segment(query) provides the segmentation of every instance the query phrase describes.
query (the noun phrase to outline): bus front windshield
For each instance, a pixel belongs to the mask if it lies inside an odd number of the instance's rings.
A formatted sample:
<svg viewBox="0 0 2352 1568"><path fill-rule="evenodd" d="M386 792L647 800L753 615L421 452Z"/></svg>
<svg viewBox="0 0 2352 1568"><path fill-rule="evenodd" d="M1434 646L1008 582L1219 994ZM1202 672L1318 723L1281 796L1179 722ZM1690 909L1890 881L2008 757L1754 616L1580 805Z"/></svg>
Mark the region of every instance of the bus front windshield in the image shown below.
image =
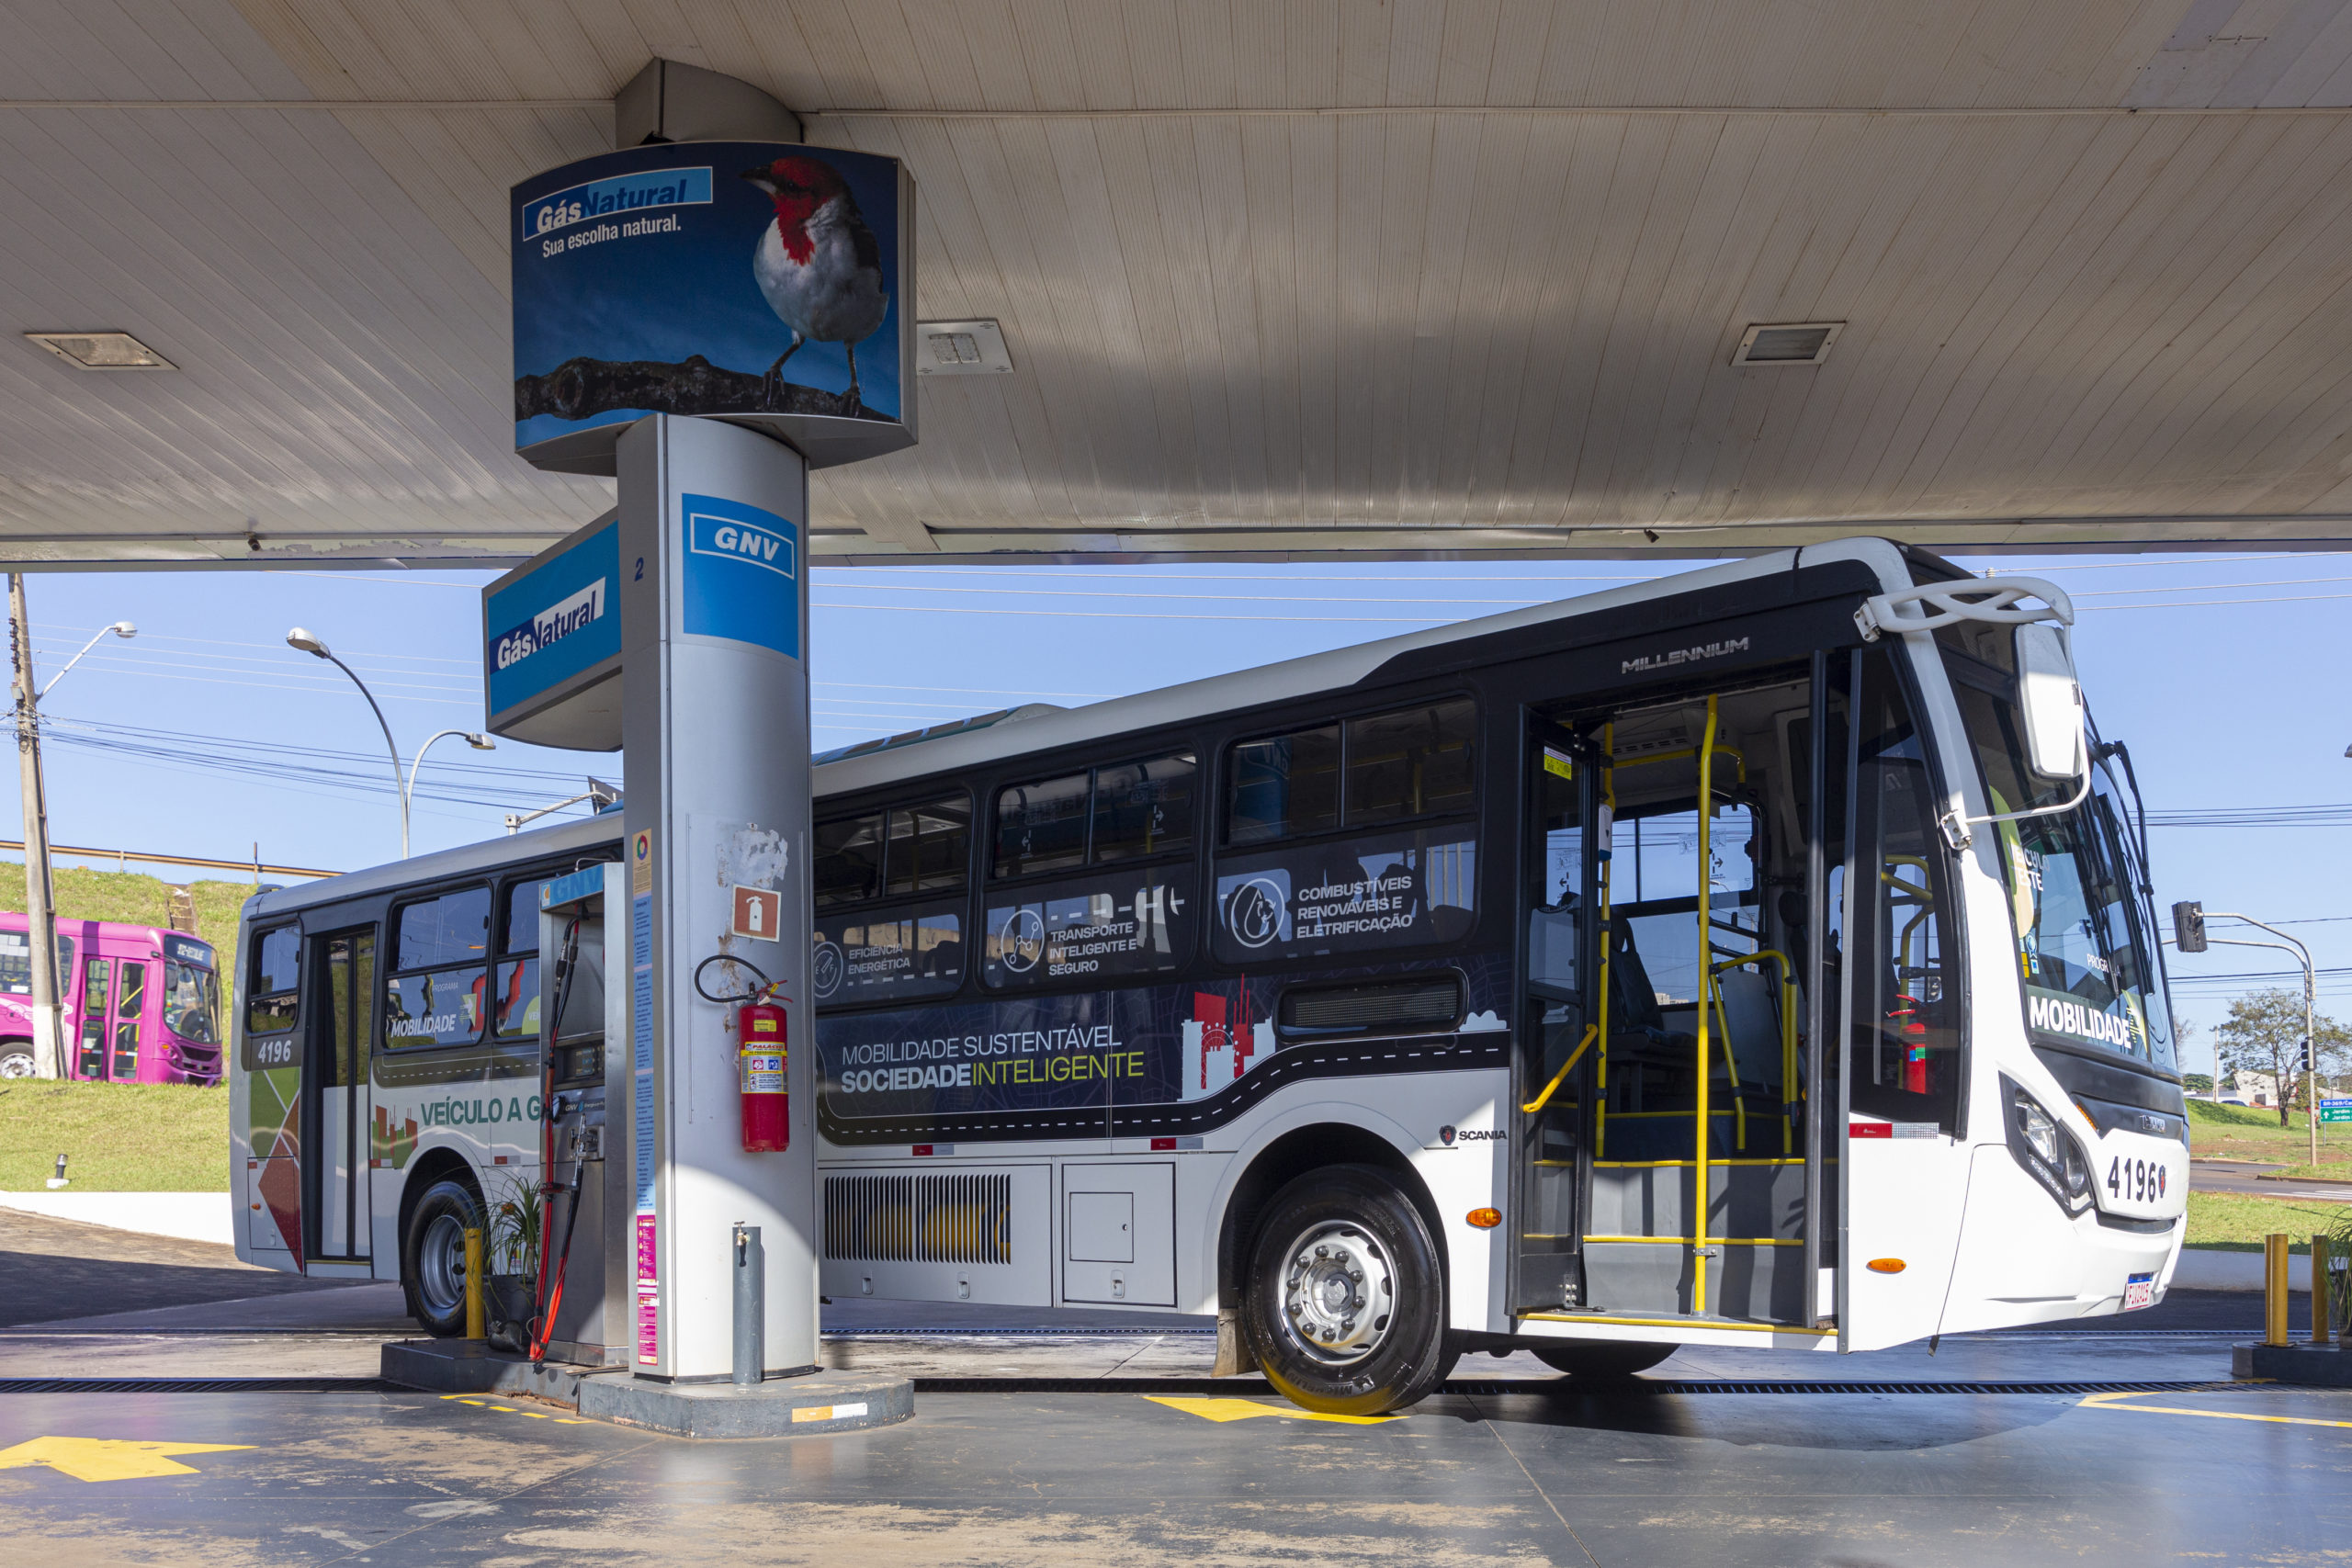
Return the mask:
<svg viewBox="0 0 2352 1568"><path fill-rule="evenodd" d="M200 1044L217 1043L218 981L213 970L176 958L166 959L163 1021L167 1031L183 1040Z"/></svg>
<svg viewBox="0 0 2352 1568"><path fill-rule="evenodd" d="M2040 1043L2109 1049L2169 1073L2177 1070L2175 1039L2155 950L2154 915L2141 890L2144 879L2119 785L2105 761L2094 763L2090 795L2068 810L1983 825L1978 830L1994 833L2013 917L2030 1036ZM1984 664L1952 659L1953 686L1992 814L2041 810L2070 800L2080 789L2079 779L2044 781L2030 771L2014 691Z"/></svg>

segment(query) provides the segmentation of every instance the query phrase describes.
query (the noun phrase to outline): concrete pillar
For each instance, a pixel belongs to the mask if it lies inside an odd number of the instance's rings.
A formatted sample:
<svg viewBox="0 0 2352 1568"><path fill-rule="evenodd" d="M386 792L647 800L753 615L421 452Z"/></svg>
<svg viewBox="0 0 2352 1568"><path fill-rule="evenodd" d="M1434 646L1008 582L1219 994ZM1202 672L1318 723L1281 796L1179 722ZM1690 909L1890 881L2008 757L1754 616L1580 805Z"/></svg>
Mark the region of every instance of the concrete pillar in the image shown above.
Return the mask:
<svg viewBox="0 0 2352 1568"><path fill-rule="evenodd" d="M733 1226L759 1225L765 1250L765 1362L770 1376L813 1370L817 1362L814 1050L808 1010L809 740L807 671L806 464L792 448L763 434L714 421L651 415L628 429L617 445L626 847L630 870L631 1059L636 1255L633 1258L636 1374L679 1382L730 1376ZM743 959L783 987L789 1031L790 1149L780 1154L742 1151L733 1010L696 994L695 970L717 954ZM722 963L703 970L704 987L721 995L746 987L749 971Z"/></svg>

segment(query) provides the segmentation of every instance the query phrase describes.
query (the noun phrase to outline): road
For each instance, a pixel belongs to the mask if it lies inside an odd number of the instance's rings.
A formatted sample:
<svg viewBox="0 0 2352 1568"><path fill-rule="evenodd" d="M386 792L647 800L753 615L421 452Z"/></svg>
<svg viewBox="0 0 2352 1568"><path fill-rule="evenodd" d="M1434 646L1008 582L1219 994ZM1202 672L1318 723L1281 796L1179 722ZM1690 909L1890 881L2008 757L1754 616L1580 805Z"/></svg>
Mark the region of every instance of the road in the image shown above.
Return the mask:
<svg viewBox="0 0 2352 1568"><path fill-rule="evenodd" d="M2352 1201L2352 1186L2320 1182L2262 1179L2262 1173L2284 1169L2283 1166L2252 1162L2194 1160L2191 1168L2191 1190L2251 1195L2288 1199Z"/></svg>

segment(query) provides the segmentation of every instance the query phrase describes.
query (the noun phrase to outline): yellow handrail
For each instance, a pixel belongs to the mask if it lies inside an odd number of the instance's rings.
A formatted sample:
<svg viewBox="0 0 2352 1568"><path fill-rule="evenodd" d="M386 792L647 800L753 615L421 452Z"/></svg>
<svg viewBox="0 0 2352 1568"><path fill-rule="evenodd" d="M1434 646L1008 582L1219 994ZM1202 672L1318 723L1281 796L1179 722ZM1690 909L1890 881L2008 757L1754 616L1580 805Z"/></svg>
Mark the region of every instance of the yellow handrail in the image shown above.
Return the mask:
<svg viewBox="0 0 2352 1568"><path fill-rule="evenodd" d="M1560 1069L1533 1100L1521 1106L1521 1112L1532 1115L1540 1111L1598 1036L1600 1028L1597 1023L1589 1028L1582 1040Z"/></svg>
<svg viewBox="0 0 2352 1568"><path fill-rule="evenodd" d="M1795 1099L1797 1047L1793 965L1789 956L1778 950L1758 950L1752 953L1732 957L1713 965L1710 979L1729 970L1769 959L1779 964L1781 986L1781 1028L1783 1055L1782 1130L1784 1153L1792 1153L1792 1134L1786 1111Z"/></svg>
<svg viewBox="0 0 2352 1568"><path fill-rule="evenodd" d="M1714 807L1712 772L1718 722L1718 698L1711 694L1707 699L1705 728L1698 750L1697 953L1702 978L1702 995L1696 1011L1697 1091L1695 1122L1693 1258L1693 1295L1690 1311L1697 1316L1707 1313L1707 1235L1710 1199L1709 1160L1712 1127L1709 1099L1711 1075L1709 1027L1705 976L1706 956L1710 952L1710 897L1712 887L1711 828Z"/></svg>
<svg viewBox="0 0 2352 1568"><path fill-rule="evenodd" d="M1698 748L1685 748L1673 750L1651 753L1622 760L1613 765L1628 767L1693 758L1698 755ZM1710 741L1710 750L1713 754L1727 755L1733 758L1737 767L1737 783L1747 783L1745 753L1737 747Z"/></svg>
<svg viewBox="0 0 2352 1568"><path fill-rule="evenodd" d="M1594 1134L1595 1157L1605 1154L1608 1037L1611 984L1611 952L1613 937L1611 894L1613 856L1614 775L1613 723L1603 725L1601 736L1601 796L1611 823L1611 858L1597 860L1598 919L1600 938L1600 992L1596 1021L1600 1048L1596 1063ZM1588 835L1588 852L1598 855L1597 823Z"/></svg>

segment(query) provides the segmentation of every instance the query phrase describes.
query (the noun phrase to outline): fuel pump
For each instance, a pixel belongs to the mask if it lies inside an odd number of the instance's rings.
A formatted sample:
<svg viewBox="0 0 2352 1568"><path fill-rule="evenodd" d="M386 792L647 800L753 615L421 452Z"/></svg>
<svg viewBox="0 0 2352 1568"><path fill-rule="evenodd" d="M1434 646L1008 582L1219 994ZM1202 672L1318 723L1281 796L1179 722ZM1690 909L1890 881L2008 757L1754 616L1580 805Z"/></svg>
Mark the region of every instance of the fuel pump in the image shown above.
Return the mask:
<svg viewBox="0 0 2352 1568"><path fill-rule="evenodd" d="M786 1010L776 1002L782 989L747 960L729 954L714 954L697 966L694 980L698 994L716 1004L736 1003L741 1145L745 1152L784 1152L789 1147L788 1036ZM728 964L747 971L759 981L752 990L720 997L704 987L703 974L714 964Z"/></svg>

